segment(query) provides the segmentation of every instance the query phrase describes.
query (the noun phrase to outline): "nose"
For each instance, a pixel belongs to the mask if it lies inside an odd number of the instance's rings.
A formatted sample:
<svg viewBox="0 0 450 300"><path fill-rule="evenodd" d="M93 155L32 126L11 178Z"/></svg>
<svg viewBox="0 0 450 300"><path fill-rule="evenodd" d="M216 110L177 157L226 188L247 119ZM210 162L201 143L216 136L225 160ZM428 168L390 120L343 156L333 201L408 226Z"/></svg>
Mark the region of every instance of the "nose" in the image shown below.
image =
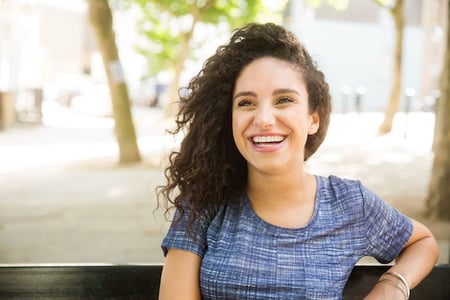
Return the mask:
<svg viewBox="0 0 450 300"><path fill-rule="evenodd" d="M259 128L264 130L265 129L269 129L273 127L275 123L275 115L272 107L270 106L261 106L254 112L256 113L254 121L254 124Z"/></svg>

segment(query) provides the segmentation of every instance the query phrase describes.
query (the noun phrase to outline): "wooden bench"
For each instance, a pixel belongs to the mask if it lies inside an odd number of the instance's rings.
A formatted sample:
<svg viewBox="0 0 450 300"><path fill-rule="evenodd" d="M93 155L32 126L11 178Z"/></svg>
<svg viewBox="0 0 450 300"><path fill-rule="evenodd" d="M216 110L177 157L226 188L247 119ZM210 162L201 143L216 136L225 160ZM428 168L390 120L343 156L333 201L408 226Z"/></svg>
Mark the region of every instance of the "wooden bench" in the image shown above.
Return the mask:
<svg viewBox="0 0 450 300"><path fill-rule="evenodd" d="M124 299L128 300L139 299L158 299L158 294L162 265L23 265L0 265L0 300L13 299ZM450 300L450 265L439 265L434 268L432 272L419 286L412 290L410 299L443 300ZM374 284L380 276L389 267L376 265L377 266L357 266L353 271L344 292L343 299L361 299Z"/></svg>

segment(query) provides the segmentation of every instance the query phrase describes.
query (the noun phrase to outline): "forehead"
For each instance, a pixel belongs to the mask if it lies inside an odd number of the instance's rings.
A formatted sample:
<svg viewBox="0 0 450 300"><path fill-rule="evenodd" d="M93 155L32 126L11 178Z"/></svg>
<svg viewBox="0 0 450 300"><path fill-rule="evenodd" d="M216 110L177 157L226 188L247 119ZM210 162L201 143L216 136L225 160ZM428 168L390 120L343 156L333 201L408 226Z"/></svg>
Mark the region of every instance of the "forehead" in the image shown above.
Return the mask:
<svg viewBox="0 0 450 300"><path fill-rule="evenodd" d="M302 89L305 88L305 82L301 73L296 67L296 66L283 60L271 57L263 57L255 60L243 68L236 80L235 88L235 92L245 89L275 88L297 87Z"/></svg>

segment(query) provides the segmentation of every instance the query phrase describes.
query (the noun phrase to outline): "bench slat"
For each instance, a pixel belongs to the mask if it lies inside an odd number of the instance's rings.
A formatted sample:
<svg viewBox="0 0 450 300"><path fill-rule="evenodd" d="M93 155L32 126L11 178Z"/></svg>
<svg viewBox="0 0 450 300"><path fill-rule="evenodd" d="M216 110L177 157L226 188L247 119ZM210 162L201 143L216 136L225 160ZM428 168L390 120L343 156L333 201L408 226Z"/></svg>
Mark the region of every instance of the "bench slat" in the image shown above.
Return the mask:
<svg viewBox="0 0 450 300"><path fill-rule="evenodd" d="M432 271L416 288L411 291L410 300L435 300L450 300L450 265L440 265L434 267ZM355 267L343 292L343 298L346 300L361 300L363 295L366 295L374 285L382 274L388 270L389 266L380 265L366 266L359 265Z"/></svg>
<svg viewBox="0 0 450 300"><path fill-rule="evenodd" d="M132 299L157 299L162 266L158 265L143 265L127 266L87 266L23 267L0 267L0 299Z"/></svg>
<svg viewBox="0 0 450 300"><path fill-rule="evenodd" d="M128 299L132 300L145 299L158 299L158 294L162 265L113 265L101 266L85 265L77 266L71 265L69 266L0 266L0 299L106 299ZM435 267L430 275L417 287L411 293L410 299L439 300L450 300L450 265L441 265ZM343 300L360 300L373 286L381 274L387 270L388 266L356 266L344 291Z"/></svg>

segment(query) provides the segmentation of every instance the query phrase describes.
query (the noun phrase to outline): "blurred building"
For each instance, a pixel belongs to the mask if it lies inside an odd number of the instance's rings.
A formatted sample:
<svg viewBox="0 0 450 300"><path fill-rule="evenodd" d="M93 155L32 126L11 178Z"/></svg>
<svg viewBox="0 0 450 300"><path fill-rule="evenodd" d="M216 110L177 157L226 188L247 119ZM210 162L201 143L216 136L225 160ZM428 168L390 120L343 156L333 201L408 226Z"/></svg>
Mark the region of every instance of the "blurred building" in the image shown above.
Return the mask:
<svg viewBox="0 0 450 300"><path fill-rule="evenodd" d="M44 100L55 101L80 112L104 116L111 116L111 103L101 56L97 48L94 34L87 16L87 3L83 0L62 1L58 0L0 0L0 89L4 98L8 98L16 111L7 115L16 116L23 121L39 121L42 117L42 104ZM142 88L142 76L145 64L134 50L137 33L134 26L135 17L132 11L123 12L116 9L114 16L116 39L130 92L136 102L149 103L154 99L153 88ZM6 110L11 111L11 103ZM13 118L8 117L9 125Z"/></svg>
<svg viewBox="0 0 450 300"><path fill-rule="evenodd" d="M89 34L85 11L86 7L84 1L80 0L63 1L47 0L28 1L22 0L0 0L0 90L5 95L13 99L18 118L28 121L39 121L42 116L41 105L44 98L44 92L55 93L60 93L60 97L70 96L70 92L76 89L82 75L89 67L89 54L94 48ZM45 89L51 83L57 90ZM58 86L64 86L64 90L58 90Z"/></svg>
<svg viewBox="0 0 450 300"><path fill-rule="evenodd" d="M286 14L287 26L299 35L327 76L333 97L335 111L354 110L359 96L361 109L368 111L383 111L389 98L395 33L393 20L388 10L379 6L373 0L348 2L348 7L342 10L337 10L325 1L316 9L311 8L302 0L290 0ZM404 27L402 79L403 100L413 97L419 107L425 107L431 102L435 100L438 89L445 43L442 38L446 22L445 0L404 0L404 7L405 27Z"/></svg>

